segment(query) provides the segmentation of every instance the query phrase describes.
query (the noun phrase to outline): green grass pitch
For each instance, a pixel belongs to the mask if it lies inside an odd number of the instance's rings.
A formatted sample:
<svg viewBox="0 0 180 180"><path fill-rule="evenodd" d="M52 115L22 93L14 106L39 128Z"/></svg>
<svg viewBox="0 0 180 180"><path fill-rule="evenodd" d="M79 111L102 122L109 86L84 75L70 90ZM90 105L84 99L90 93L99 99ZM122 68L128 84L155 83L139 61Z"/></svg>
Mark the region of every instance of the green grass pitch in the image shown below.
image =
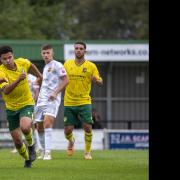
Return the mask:
<svg viewBox="0 0 180 180"><path fill-rule="evenodd" d="M33 167L28 169L23 168L24 161L19 154L12 154L9 149L0 149L0 179L3 180L148 180L148 150L95 150L92 154L93 160L83 160L83 151L76 151L73 157L68 157L65 151L60 150L58 151L53 151L52 154L53 160L47 161L37 160L33 163Z"/></svg>

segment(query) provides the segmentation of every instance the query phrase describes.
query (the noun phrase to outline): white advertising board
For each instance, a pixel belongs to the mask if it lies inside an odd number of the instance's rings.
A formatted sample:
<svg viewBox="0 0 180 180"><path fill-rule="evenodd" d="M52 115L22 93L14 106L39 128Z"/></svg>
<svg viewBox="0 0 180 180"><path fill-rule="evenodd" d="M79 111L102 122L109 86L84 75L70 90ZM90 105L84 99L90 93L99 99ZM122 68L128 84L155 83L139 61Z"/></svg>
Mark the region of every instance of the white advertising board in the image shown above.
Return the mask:
<svg viewBox="0 0 180 180"><path fill-rule="evenodd" d="M87 44L87 52L85 57L87 60L94 61L117 61L149 61L149 44ZM64 47L64 59L66 60L72 58L74 58L74 48L73 44L65 44Z"/></svg>

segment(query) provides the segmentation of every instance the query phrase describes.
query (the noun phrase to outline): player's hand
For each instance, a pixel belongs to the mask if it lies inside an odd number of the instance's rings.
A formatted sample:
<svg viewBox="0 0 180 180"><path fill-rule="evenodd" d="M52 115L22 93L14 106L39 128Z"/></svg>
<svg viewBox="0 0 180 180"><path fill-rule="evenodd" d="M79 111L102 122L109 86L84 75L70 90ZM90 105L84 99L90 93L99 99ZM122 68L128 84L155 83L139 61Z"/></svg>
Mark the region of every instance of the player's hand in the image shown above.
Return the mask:
<svg viewBox="0 0 180 180"><path fill-rule="evenodd" d="M98 85L102 85L103 83L103 82L102 78L98 78L93 76L92 79L92 81Z"/></svg>
<svg viewBox="0 0 180 180"><path fill-rule="evenodd" d="M19 79L18 77L19 81L21 81L27 78L25 77L27 76L25 72L22 72L19 77Z"/></svg>
<svg viewBox="0 0 180 180"><path fill-rule="evenodd" d="M7 82L4 78L0 78L0 83Z"/></svg>
<svg viewBox="0 0 180 180"><path fill-rule="evenodd" d="M96 82L96 77L92 76L91 80L93 81L91 82Z"/></svg>

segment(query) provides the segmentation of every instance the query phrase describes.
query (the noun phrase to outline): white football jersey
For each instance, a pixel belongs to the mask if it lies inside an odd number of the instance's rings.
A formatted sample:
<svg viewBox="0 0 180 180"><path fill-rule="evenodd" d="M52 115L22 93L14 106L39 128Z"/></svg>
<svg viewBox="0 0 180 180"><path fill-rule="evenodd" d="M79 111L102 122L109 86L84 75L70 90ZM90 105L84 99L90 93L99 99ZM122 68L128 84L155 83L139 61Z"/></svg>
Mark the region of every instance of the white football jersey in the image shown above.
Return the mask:
<svg viewBox="0 0 180 180"><path fill-rule="evenodd" d="M44 69L43 70L43 79L37 103L38 106L45 105L49 103L49 98L51 94L55 91L61 81L60 77L65 76L67 74L65 69L63 65L59 62L55 60L52 60L52 61L45 65ZM60 104L61 100L61 93L59 93L55 101L56 101L57 104Z"/></svg>

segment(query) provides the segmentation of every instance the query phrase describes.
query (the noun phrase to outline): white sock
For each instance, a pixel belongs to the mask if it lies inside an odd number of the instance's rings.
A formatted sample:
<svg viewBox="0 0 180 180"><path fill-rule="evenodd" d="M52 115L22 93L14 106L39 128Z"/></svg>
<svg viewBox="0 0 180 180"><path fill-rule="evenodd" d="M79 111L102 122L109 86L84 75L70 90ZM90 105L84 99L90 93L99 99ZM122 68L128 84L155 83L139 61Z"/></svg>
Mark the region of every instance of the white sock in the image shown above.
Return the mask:
<svg viewBox="0 0 180 180"><path fill-rule="evenodd" d="M43 149L40 142L39 135L37 129L35 129L34 132L34 137L36 144L36 148L39 149Z"/></svg>
<svg viewBox="0 0 180 180"><path fill-rule="evenodd" d="M43 132L38 132L39 137L39 141L40 145L44 151L45 147L45 133Z"/></svg>
<svg viewBox="0 0 180 180"><path fill-rule="evenodd" d="M52 128L45 128L45 151L48 152L46 151L50 152L51 151L51 147L52 133Z"/></svg>

